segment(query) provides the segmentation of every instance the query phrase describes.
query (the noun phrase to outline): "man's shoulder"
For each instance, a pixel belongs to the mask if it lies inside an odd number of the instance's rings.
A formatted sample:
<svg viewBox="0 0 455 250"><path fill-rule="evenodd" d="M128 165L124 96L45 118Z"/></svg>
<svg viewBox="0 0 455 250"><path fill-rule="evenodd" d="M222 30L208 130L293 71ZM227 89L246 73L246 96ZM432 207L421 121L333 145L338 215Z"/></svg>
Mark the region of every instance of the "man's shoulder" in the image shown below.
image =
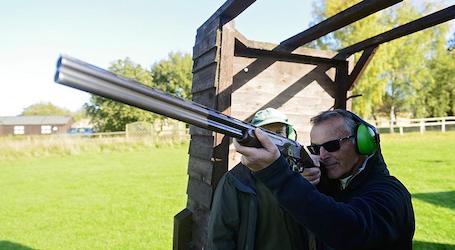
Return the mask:
<svg viewBox="0 0 455 250"><path fill-rule="evenodd" d="M378 178L372 178L368 180L364 183L364 187L362 188L362 192L366 195L376 194L376 196L381 197L386 200L405 201L409 200L410 202L411 196L407 189L398 179L390 175L382 176Z"/></svg>
<svg viewBox="0 0 455 250"><path fill-rule="evenodd" d="M255 181L253 176L250 171L247 167L240 163L233 168L225 173L224 177L223 175L224 181L224 185L229 185L234 187L240 191L242 192L253 193L255 192Z"/></svg>

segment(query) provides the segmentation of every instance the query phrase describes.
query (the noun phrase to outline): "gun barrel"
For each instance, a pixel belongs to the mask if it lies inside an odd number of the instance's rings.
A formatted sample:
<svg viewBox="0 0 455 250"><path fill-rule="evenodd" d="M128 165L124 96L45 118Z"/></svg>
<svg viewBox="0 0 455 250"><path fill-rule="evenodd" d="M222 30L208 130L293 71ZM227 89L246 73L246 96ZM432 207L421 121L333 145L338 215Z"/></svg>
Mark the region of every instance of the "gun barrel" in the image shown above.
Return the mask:
<svg viewBox="0 0 455 250"><path fill-rule="evenodd" d="M193 125L232 137L237 139L244 145L258 147L262 147L252 131L257 127L250 124L226 115L197 103L167 94L159 90L144 85L133 80L122 77L110 72L69 56L62 55L58 60L57 65L57 70L55 76L55 82L129 105L162 115ZM269 131L265 131L274 144L282 151L284 150L287 155L296 159L309 158L299 143Z"/></svg>
<svg viewBox="0 0 455 250"><path fill-rule="evenodd" d="M79 60L68 56L61 56L57 63L57 71L55 75L55 82L111 99L125 104L133 106L188 123L203 128L227 135L241 140L247 129L254 129L254 126L223 114L217 111L210 109L199 104L176 97L126 78L118 76L110 72Z"/></svg>

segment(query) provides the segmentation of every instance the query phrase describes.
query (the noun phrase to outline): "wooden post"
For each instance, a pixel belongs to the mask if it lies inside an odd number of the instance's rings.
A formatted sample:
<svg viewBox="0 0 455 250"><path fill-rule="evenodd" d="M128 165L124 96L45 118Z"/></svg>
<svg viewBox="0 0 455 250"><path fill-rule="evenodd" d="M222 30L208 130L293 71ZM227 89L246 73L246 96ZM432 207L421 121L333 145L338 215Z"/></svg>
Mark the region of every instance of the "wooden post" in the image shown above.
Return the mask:
<svg viewBox="0 0 455 250"><path fill-rule="evenodd" d="M422 120L420 122L420 133L424 133L425 131L425 122L426 121Z"/></svg>
<svg viewBox="0 0 455 250"><path fill-rule="evenodd" d="M192 213L186 208L185 208L174 217L173 248L175 250L184 250L189 249L191 248L190 244L192 235L191 230L192 221L191 217Z"/></svg>
<svg viewBox="0 0 455 250"><path fill-rule="evenodd" d="M175 225L179 230L174 231L174 243L178 242L178 246L190 246L190 249L202 249L206 246L207 234L207 227L213 195L217 184L222 175L227 171L228 164L229 140L226 136L192 126L190 126L191 142L190 140L188 171L189 178L187 190L188 198L187 207L188 211L175 218ZM234 49L233 21L229 22L220 16L212 19L199 28L196 37L196 43L193 49L193 82L192 89L193 101L218 110L225 114L230 115L231 95L227 90L232 83L232 64ZM186 240L191 242L182 242ZM183 241L180 237L184 237Z"/></svg>
<svg viewBox="0 0 455 250"><path fill-rule="evenodd" d="M350 86L349 82L348 66L348 62L346 61L345 63L338 66L336 68L335 82L336 86L336 94L335 99L334 108L345 109L346 109L347 96L348 86Z"/></svg>
<svg viewBox="0 0 455 250"><path fill-rule="evenodd" d="M393 134L394 132L394 121L392 118L390 121L390 133Z"/></svg>
<svg viewBox="0 0 455 250"><path fill-rule="evenodd" d="M441 125L441 130L442 132L446 132L446 123L445 118L442 118Z"/></svg>

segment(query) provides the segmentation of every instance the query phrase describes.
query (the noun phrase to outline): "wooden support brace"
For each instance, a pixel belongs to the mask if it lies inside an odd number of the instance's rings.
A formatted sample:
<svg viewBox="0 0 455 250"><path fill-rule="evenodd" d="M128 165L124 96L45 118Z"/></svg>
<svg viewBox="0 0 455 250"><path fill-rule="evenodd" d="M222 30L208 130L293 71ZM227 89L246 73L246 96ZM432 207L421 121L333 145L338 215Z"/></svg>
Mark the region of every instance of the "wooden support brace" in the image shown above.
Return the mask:
<svg viewBox="0 0 455 250"><path fill-rule="evenodd" d="M283 46L289 48L289 50L293 50L298 47L302 46L323 36L339 29L357 21L381 10L389 7L403 0L364 0L345 10L300 33L292 37L287 39L280 43L280 46Z"/></svg>
<svg viewBox="0 0 455 250"><path fill-rule="evenodd" d="M379 45L410 34L420 31L439 24L453 19L455 18L455 5L453 5L444 9L405 24L388 31L367 39L345 48L339 51L341 55L342 54L351 55L355 53L366 49L370 47L378 46Z"/></svg>
<svg viewBox="0 0 455 250"><path fill-rule="evenodd" d="M376 53L378 46L374 46L376 47L372 47L365 49L360 58L354 67L354 68L349 76L349 81L347 89L351 89L355 85L367 66L370 62L375 53Z"/></svg>
<svg viewBox="0 0 455 250"><path fill-rule="evenodd" d="M346 61L334 58L328 58L313 56L290 53L291 52L276 50L271 50L255 48L251 48L246 46L242 44L238 41L236 41L235 52L235 56L239 57L256 58L268 58L273 59L276 61L283 61L288 62L301 63L315 65L321 65L334 66L342 64Z"/></svg>

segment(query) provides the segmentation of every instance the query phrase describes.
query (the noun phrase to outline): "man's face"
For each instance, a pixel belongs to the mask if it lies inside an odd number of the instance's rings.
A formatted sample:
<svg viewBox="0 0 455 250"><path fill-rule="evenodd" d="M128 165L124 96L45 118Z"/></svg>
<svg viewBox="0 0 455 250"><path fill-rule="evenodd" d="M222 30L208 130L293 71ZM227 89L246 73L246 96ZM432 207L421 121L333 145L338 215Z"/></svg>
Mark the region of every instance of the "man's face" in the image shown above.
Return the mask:
<svg viewBox="0 0 455 250"><path fill-rule="evenodd" d="M355 146L352 139L340 140L340 149L333 152L328 152L322 145L320 148L319 161L326 167L327 174L330 179L340 179L349 176L356 165L360 163L361 159L360 155L356 153ZM351 133L346 129L343 118L332 118L312 127L310 134L311 143L314 144L320 145L329 141L351 136Z"/></svg>
<svg viewBox="0 0 455 250"><path fill-rule="evenodd" d="M286 137L287 137L286 128L286 124L280 123L271 123L273 124L269 124L261 126L261 127L265 129L273 132L283 136Z"/></svg>

